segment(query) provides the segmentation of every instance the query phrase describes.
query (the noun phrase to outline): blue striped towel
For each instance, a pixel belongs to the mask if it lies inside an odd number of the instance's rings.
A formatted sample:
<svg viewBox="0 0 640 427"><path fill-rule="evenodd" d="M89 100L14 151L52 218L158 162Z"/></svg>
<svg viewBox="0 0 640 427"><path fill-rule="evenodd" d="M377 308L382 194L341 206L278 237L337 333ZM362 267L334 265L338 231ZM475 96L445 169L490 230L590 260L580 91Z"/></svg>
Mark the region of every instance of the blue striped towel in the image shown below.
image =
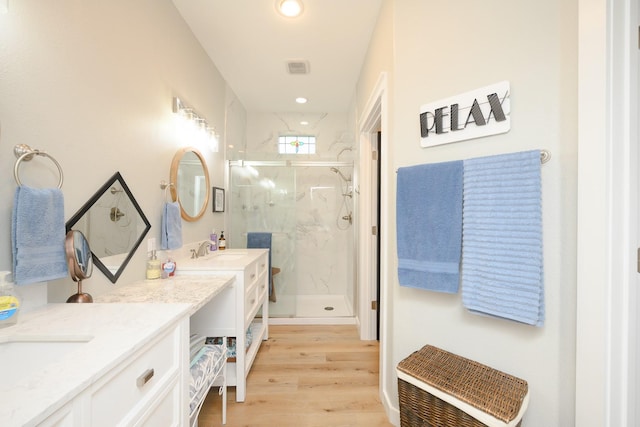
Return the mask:
<svg viewBox="0 0 640 427"><path fill-rule="evenodd" d="M399 283L403 286L447 293L457 293L459 287L462 221L462 185L463 161L458 161L403 167L398 170L396 199L398 275Z"/></svg>
<svg viewBox="0 0 640 427"><path fill-rule="evenodd" d="M522 152L464 160L462 279L463 305L471 311L508 319L541 327L544 322L544 300L540 150Z"/></svg>

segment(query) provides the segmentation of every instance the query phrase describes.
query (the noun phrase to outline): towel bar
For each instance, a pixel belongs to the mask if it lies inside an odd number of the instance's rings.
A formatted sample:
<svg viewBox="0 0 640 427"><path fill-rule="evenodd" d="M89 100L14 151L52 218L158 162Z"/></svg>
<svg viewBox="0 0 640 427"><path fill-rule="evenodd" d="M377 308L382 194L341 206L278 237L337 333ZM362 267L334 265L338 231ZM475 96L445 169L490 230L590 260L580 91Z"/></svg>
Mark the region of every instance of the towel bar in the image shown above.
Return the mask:
<svg viewBox="0 0 640 427"><path fill-rule="evenodd" d="M33 149L29 146L25 144L19 144L14 147L14 153L17 158L16 162L14 166L14 178L16 182L19 186L23 186L19 178L19 166L22 161L28 161L32 160L34 155L40 155L48 158L55 164L57 168L59 173L59 177L58 188L62 188L63 180L63 171L61 166L55 158L49 154L43 151L37 149Z"/></svg>
<svg viewBox="0 0 640 427"><path fill-rule="evenodd" d="M551 154L549 150L543 149L541 150L540 151L540 160L541 164L544 164L551 160ZM396 174L398 172L397 168L396 170Z"/></svg>

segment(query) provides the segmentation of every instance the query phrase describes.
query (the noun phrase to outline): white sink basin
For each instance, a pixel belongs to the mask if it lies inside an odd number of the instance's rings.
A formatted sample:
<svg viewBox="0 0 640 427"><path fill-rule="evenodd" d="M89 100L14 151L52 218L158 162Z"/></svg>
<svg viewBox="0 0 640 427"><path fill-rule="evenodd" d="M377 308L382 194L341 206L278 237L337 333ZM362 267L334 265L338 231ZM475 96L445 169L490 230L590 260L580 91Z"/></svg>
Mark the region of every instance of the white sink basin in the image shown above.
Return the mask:
<svg viewBox="0 0 640 427"><path fill-rule="evenodd" d="M213 255L215 260L216 258L221 261L229 261L241 259L247 255L247 252L235 252L231 253L218 252L218 253Z"/></svg>
<svg viewBox="0 0 640 427"><path fill-rule="evenodd" d="M0 338L0 373L0 377L5 385L10 385L21 379L28 377L33 372L40 371L48 365L60 361L70 352L81 347L90 341L94 337L83 335L58 335L54 336L40 335L15 335Z"/></svg>
<svg viewBox="0 0 640 427"><path fill-rule="evenodd" d="M248 253L244 251L235 251L227 253L224 251L215 251L203 256L186 260L188 262L192 262L197 264L202 263L214 262L217 261L222 262L238 260L246 256Z"/></svg>

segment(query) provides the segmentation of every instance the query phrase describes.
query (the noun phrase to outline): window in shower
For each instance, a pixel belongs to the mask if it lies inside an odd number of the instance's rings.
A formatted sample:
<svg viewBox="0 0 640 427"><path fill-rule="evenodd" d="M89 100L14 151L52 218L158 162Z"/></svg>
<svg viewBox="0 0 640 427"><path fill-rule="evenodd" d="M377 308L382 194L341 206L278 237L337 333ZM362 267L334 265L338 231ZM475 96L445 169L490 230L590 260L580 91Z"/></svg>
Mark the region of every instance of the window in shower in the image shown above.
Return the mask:
<svg viewBox="0 0 640 427"><path fill-rule="evenodd" d="M288 135L279 137L278 145L279 153L282 154L316 154L316 137L307 135L306 136Z"/></svg>

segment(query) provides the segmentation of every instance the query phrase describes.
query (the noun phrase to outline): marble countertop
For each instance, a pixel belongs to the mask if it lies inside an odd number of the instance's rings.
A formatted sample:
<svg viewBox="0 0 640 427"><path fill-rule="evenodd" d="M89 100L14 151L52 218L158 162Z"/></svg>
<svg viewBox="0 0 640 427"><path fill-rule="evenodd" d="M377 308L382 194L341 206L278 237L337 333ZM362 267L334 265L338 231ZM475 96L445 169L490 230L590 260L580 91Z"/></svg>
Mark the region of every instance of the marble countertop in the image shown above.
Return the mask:
<svg viewBox="0 0 640 427"><path fill-rule="evenodd" d="M220 271L239 271L243 270L251 263L264 254L268 253L268 249L229 249L213 251L204 256L197 258L184 258L177 261L177 275L184 274L208 274L219 274Z"/></svg>
<svg viewBox="0 0 640 427"><path fill-rule="evenodd" d="M193 314L210 301L226 287L233 283L235 275L182 275L178 273L173 277L165 279L145 280L122 286L110 292L94 297L94 303L183 303L190 304L189 315Z"/></svg>
<svg viewBox="0 0 640 427"><path fill-rule="evenodd" d="M61 407L114 367L121 363L141 348L151 339L165 330L178 319L190 316L210 301L225 288L232 285L235 279L234 274L204 275L177 275L169 279L144 280L127 285L119 286L111 292L94 297L94 304L51 304L20 316L16 325L0 329L0 361L6 361L9 356L2 351L10 351L8 345L15 340L54 340L61 338L81 341L62 356L49 355L33 356L39 365L35 368L26 367L25 372L15 372L15 367L0 364L0 378L6 379L9 374L16 379L0 382L0 424L13 426L36 425Z"/></svg>
<svg viewBox="0 0 640 427"><path fill-rule="evenodd" d="M21 370L6 363L0 366L0 379L0 424L10 426L36 425L57 410L65 403L79 394L104 374L123 362L153 338L166 330L175 322L189 315L192 304L144 304L49 304L26 314L19 314L18 323L0 330L0 353L3 362L8 362L9 355L1 353L10 350L11 341L17 339L47 340L57 337L79 337L89 341L80 343L62 356L56 357L54 352L43 352L39 343L34 343L34 352L27 352L25 359L35 359L37 364L25 362ZM13 376L14 380L8 380L7 376Z"/></svg>

